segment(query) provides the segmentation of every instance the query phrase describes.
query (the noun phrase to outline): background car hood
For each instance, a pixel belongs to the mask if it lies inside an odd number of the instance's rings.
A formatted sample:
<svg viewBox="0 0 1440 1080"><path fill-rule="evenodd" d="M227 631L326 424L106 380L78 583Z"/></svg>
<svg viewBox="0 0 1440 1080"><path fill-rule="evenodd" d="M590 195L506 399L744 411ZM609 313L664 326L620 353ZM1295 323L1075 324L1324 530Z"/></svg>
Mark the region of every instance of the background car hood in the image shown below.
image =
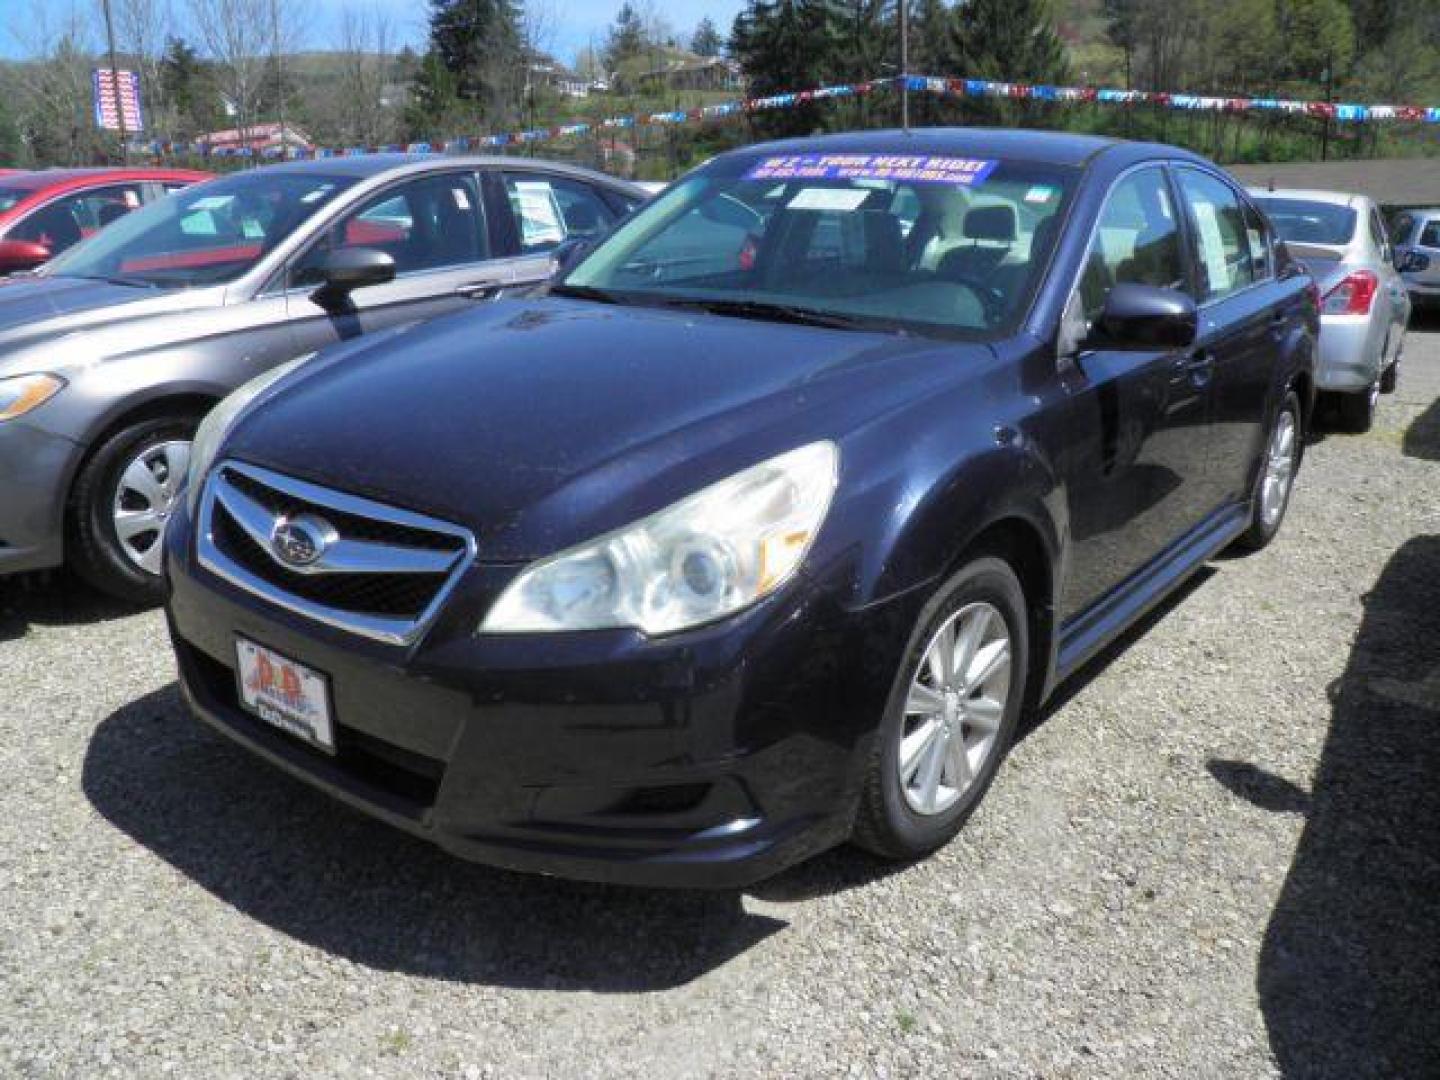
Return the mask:
<svg viewBox="0 0 1440 1080"><path fill-rule="evenodd" d="M0 374L4 371L6 356L26 346L71 333L204 305L209 293L136 287L68 277L22 277L0 280Z"/></svg>
<svg viewBox="0 0 1440 1080"><path fill-rule="evenodd" d="M423 325L380 345L353 345L303 368L288 387L242 418L221 452L277 471L467 525L479 535L483 560L531 559L628 523L742 468L816 439L833 438L992 352L987 347L896 335L784 325L702 314L551 299L503 303Z"/></svg>

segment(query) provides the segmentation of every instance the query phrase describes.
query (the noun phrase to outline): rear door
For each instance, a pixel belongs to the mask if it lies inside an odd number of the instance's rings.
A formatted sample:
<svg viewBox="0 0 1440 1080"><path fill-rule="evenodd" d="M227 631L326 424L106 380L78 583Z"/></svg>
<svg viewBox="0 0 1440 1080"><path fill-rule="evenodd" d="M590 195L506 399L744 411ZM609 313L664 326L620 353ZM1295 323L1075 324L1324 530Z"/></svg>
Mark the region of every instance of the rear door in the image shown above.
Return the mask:
<svg viewBox="0 0 1440 1080"><path fill-rule="evenodd" d="M582 180L542 171L511 168L499 174L498 181L503 195L502 212L506 215L501 227L515 256L515 278L517 286L540 284L548 280L553 270L552 252L561 244L571 240L599 241L608 233L620 214L598 188Z"/></svg>
<svg viewBox="0 0 1440 1080"><path fill-rule="evenodd" d="M1192 349L1082 347L1065 381L1071 394L1070 423L1076 446L1066 468L1073 551L1061 600L1066 618L1072 617L1101 601L1203 521L1215 503L1207 472L1210 443L1210 373L1207 359ZM1093 326L1110 291L1116 284L1133 283L1187 291L1191 288L1179 212L1165 168L1155 163L1127 173L1114 183L1098 222L1070 311Z"/></svg>
<svg viewBox="0 0 1440 1080"><path fill-rule="evenodd" d="M1200 308L1196 353L1207 362L1213 378L1211 464L1212 492L1218 501L1248 498L1253 472L1264 437L1279 350L1288 324L1281 289L1276 285L1268 224L1233 185L1214 173L1188 165L1175 168L1191 240L1189 247Z"/></svg>
<svg viewBox="0 0 1440 1080"><path fill-rule="evenodd" d="M511 280L511 268L505 260L494 258L478 177L472 169L413 176L386 187L343 215L293 260L285 272L284 293L297 353L308 352L365 333L458 310L497 296ZM345 306L326 309L313 298L321 282L321 267L332 251L358 247L380 250L393 257L397 274L391 283L354 290Z"/></svg>

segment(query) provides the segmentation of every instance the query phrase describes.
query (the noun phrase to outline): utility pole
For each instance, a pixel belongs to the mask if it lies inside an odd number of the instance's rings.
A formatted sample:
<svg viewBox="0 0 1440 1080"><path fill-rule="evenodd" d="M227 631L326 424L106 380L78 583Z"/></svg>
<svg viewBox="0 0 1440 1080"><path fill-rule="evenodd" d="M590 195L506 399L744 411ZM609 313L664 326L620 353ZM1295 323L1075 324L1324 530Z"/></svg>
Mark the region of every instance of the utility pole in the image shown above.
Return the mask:
<svg viewBox="0 0 1440 1080"><path fill-rule="evenodd" d="M909 115L909 81L908 0L899 0L899 17L901 54L900 59L901 85L901 112L902 130L908 131L910 126Z"/></svg>
<svg viewBox="0 0 1440 1080"><path fill-rule="evenodd" d="M1325 87L1325 101L1327 108L1322 118L1322 149L1321 158L1322 162L1328 160L1328 146L1330 131L1330 119L1328 106L1332 103L1333 88L1332 67L1332 58L1327 55L1327 63L1322 75Z"/></svg>
<svg viewBox="0 0 1440 1080"><path fill-rule="evenodd" d="M276 87L280 145L282 161L286 159L288 139L285 120L285 97L283 67L279 29L278 0L270 0L270 7L272 38L272 50L276 71Z"/></svg>
<svg viewBox="0 0 1440 1080"><path fill-rule="evenodd" d="M129 161L128 144L128 134L126 128L123 100L121 96L115 40L110 4L110 0L100 0L106 29L110 70L111 89L114 96L120 136L122 162L128 166Z"/></svg>

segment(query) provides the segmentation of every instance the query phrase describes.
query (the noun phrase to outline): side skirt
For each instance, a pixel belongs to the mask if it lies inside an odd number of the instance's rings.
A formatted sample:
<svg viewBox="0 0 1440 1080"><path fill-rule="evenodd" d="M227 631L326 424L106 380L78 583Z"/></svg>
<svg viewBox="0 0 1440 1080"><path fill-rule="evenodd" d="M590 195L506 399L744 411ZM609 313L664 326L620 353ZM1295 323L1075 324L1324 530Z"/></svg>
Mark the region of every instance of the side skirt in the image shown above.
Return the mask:
<svg viewBox="0 0 1440 1080"><path fill-rule="evenodd" d="M1068 620L1060 629L1051 688L1058 685L1156 605L1207 561L1234 541L1247 527L1250 507L1244 502L1229 505L1217 511L1131 578L1085 611Z"/></svg>

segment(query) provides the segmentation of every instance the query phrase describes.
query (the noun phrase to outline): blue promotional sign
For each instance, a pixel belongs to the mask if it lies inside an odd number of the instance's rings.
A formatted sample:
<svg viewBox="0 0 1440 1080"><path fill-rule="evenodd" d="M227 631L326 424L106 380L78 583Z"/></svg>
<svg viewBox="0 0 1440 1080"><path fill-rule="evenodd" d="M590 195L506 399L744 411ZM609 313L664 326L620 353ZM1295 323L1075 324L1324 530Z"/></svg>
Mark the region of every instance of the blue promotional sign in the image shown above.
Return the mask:
<svg viewBox="0 0 1440 1080"><path fill-rule="evenodd" d="M767 157L745 174L745 180L830 180L863 179L943 184L954 186L972 186L983 182L998 165L996 160L933 155L854 154L800 154Z"/></svg>

